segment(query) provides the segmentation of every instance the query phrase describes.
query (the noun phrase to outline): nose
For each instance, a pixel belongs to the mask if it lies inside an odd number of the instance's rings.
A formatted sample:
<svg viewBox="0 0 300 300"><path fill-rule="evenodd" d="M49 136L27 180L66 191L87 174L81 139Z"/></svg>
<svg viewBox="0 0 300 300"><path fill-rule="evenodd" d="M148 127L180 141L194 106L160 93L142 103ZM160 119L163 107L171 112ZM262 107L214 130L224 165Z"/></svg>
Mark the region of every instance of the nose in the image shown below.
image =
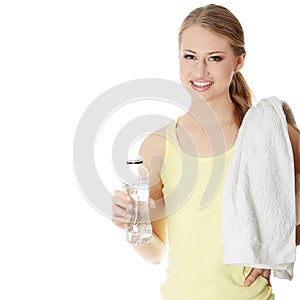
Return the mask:
<svg viewBox="0 0 300 300"><path fill-rule="evenodd" d="M201 78L207 76L209 74L208 67L206 62L201 60L197 60L199 61L196 63L194 67L193 74L196 78Z"/></svg>

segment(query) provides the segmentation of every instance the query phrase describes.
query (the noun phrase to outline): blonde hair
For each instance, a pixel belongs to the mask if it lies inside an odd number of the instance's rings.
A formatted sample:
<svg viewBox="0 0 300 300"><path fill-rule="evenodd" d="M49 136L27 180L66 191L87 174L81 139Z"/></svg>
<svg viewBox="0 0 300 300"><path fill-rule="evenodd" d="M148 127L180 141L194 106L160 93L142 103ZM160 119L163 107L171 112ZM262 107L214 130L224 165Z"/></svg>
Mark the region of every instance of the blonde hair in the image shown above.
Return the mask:
<svg viewBox="0 0 300 300"><path fill-rule="evenodd" d="M227 39L236 55L239 56L246 53L244 46L244 34L242 26L236 17L226 8L215 4L211 4L206 6L195 9L184 19L179 31L179 47L180 47L184 30L191 26L196 24L201 26L201 27ZM233 76L229 89L230 96L232 101L236 106L238 116L241 122L249 108L252 106L252 93L243 76L240 72L236 72Z"/></svg>

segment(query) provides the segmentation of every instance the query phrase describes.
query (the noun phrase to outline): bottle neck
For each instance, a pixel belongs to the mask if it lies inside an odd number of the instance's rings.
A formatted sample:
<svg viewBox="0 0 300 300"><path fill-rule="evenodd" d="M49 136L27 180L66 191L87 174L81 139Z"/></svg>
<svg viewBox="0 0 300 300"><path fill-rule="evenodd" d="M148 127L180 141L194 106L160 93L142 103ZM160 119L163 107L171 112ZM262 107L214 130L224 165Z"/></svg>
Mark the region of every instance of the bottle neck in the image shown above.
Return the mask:
<svg viewBox="0 0 300 300"><path fill-rule="evenodd" d="M136 178L137 180L137 182L150 184L149 183L149 174L147 168L141 163L127 163L131 171Z"/></svg>

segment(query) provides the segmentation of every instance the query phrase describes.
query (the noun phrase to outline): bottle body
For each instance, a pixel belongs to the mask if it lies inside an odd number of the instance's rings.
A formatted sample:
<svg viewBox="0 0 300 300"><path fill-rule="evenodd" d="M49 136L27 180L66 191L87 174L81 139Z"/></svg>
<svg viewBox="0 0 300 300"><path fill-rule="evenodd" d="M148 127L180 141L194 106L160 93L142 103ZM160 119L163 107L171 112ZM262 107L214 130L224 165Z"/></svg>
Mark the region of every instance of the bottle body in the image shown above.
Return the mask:
<svg viewBox="0 0 300 300"><path fill-rule="evenodd" d="M142 159L126 161L131 169L134 174L136 179L132 182L123 184L123 188L125 192L131 197L132 201L132 210L129 211L131 215L131 219L126 226L126 238L129 243L136 244L146 244L150 242L152 237L152 229L150 217L149 206L149 177L147 169L143 165Z"/></svg>
<svg viewBox="0 0 300 300"><path fill-rule="evenodd" d="M132 206L132 210L129 211L131 215L131 219L126 226L126 238L129 243L136 244L146 244L150 242L152 237L152 228L150 219L149 206L149 201L148 203L149 195L149 185L146 183L141 184L141 183L131 184L126 184L126 191L130 196L133 200Z"/></svg>

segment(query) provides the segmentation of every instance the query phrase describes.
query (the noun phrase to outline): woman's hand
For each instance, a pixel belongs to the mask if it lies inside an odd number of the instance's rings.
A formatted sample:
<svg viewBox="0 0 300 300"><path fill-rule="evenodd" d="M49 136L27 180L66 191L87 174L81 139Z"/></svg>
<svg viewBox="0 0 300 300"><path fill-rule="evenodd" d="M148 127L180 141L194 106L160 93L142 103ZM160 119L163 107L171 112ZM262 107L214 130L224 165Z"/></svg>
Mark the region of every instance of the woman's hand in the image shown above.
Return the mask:
<svg viewBox="0 0 300 300"><path fill-rule="evenodd" d="M133 207L132 202L133 204L133 201L128 195L118 190L116 190L114 196L112 200L112 222L119 227L123 229L125 229L126 225L131 219L131 215L130 211L131 211Z"/></svg>
<svg viewBox="0 0 300 300"><path fill-rule="evenodd" d="M250 286L257 278L257 277L261 275L268 280L269 284L270 287L271 285L270 280L271 270L269 269L265 269L253 268L249 275L247 277L245 281L245 285L248 286Z"/></svg>

